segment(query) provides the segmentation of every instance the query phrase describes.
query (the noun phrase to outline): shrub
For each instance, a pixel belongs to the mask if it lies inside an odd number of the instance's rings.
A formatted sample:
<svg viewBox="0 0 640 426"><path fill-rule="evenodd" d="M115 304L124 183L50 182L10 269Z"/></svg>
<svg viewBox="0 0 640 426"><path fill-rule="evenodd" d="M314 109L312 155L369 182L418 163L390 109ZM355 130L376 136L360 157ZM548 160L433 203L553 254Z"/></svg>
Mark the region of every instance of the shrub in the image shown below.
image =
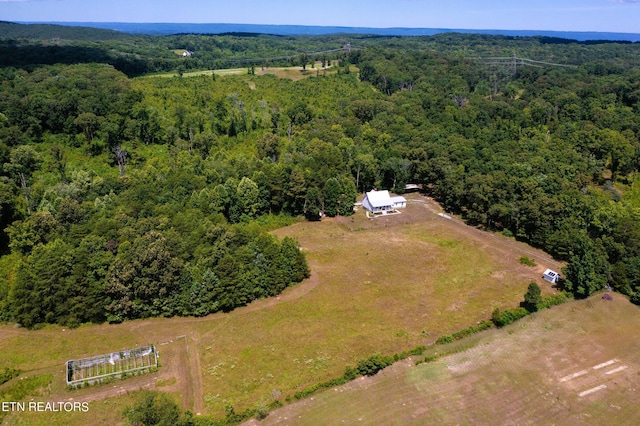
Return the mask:
<svg viewBox="0 0 640 426"><path fill-rule="evenodd" d="M366 375L370 376L374 375L381 370L385 368L393 363L393 357L376 354L364 360L359 361L357 365L356 369L360 375Z"/></svg>
<svg viewBox="0 0 640 426"><path fill-rule="evenodd" d="M414 348L409 351L409 355L411 355L418 356L423 354L426 349L426 346L422 345L420 345Z"/></svg>
<svg viewBox="0 0 640 426"><path fill-rule="evenodd" d="M545 297L541 301L538 305L539 309L547 309L557 305L565 303L568 299L568 294L563 292L558 294Z"/></svg>
<svg viewBox="0 0 640 426"><path fill-rule="evenodd" d="M521 265L529 266L531 267L536 266L536 262L532 259L531 259L526 256L523 256L519 258L519 263L523 264Z"/></svg>
<svg viewBox="0 0 640 426"><path fill-rule="evenodd" d="M514 236L513 232L506 228L501 231L501 233L505 236L511 238L515 237Z"/></svg>
<svg viewBox="0 0 640 426"><path fill-rule="evenodd" d="M529 314L529 312L524 308L520 307L518 308L514 308L503 311L497 308L494 311L492 315L492 322L498 327L502 327L511 323Z"/></svg>
<svg viewBox="0 0 640 426"><path fill-rule="evenodd" d="M439 355L428 355L430 356L426 356L422 361L422 362L427 363L433 362L439 359Z"/></svg>
<svg viewBox="0 0 640 426"><path fill-rule="evenodd" d="M445 335L444 335L438 338L435 343L438 344L445 344L450 343L454 341L453 335L449 334Z"/></svg>
<svg viewBox="0 0 640 426"><path fill-rule="evenodd" d="M492 321L484 320L477 324L479 325L469 327L452 334L444 335L436 340L436 344L443 344L450 343L454 341L459 340L470 335L475 334L488 329L492 327Z"/></svg>
<svg viewBox="0 0 640 426"><path fill-rule="evenodd" d="M3 367L5 368L0 372L0 385L1 385L16 377L20 374L20 370L15 369L7 367Z"/></svg>
<svg viewBox="0 0 640 426"><path fill-rule="evenodd" d="M174 425L178 424L181 414L180 408L174 400L166 394L158 392L142 391L138 399L133 406L126 409L124 413L131 424L156 425Z"/></svg>
<svg viewBox="0 0 640 426"><path fill-rule="evenodd" d="M292 397L297 400L302 399L324 389L342 385L355 379L360 376L367 375L371 376L397 361L404 359L412 355L418 356L423 354L426 349L425 345L420 345L407 351L385 356L378 354L373 355L366 359L358 361L356 367L347 366L344 373L341 377L333 379L329 381L318 383L295 393ZM291 397L287 396L285 399L287 402L291 402Z"/></svg>

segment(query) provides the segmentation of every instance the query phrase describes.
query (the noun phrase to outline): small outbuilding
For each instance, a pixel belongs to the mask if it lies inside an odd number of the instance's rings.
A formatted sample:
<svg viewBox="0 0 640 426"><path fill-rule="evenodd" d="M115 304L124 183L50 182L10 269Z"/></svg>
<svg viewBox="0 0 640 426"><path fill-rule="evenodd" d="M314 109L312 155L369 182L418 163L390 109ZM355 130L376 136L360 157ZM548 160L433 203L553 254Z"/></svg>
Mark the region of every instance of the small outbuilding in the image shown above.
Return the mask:
<svg viewBox="0 0 640 426"><path fill-rule="evenodd" d="M397 208L406 208L407 200L401 196L391 197L387 190L380 191L374 190L373 191L367 192L362 202L362 206L368 211L375 215L380 214L384 215L395 212Z"/></svg>
<svg viewBox="0 0 640 426"><path fill-rule="evenodd" d="M552 270L548 269L543 273L543 278L551 283L556 283L558 282L560 277L558 273Z"/></svg>

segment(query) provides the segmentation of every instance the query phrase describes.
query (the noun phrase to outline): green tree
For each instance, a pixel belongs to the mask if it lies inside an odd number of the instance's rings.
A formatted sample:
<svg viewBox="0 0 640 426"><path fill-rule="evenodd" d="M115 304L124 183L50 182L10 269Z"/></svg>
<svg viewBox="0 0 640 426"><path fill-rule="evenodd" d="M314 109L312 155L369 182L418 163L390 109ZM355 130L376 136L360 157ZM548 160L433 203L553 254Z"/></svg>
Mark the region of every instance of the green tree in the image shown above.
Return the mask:
<svg viewBox="0 0 640 426"><path fill-rule="evenodd" d="M290 237L284 237L281 243L281 258L284 263L281 267L284 272L284 276L288 277L291 283L299 282L309 277L310 271L304 255L297 241Z"/></svg>
<svg viewBox="0 0 640 426"><path fill-rule="evenodd" d="M42 211L32 215L23 221L15 221L6 229L10 240L9 246L13 252L28 254L37 244L44 244L56 238L62 229L59 223L53 215L47 211Z"/></svg>
<svg viewBox="0 0 640 426"><path fill-rule="evenodd" d="M177 309L175 296L180 292L183 280L182 271L182 261L171 254L166 238L159 231L150 231L141 237L136 238L130 246L122 244L116 257L108 272L106 291L111 300L107 308L109 322L117 322L128 319L175 315Z"/></svg>
<svg viewBox="0 0 640 426"><path fill-rule="evenodd" d="M10 154L10 163L4 163L4 171L17 177L19 184L23 191L23 193L26 203L27 211L31 214L31 205L29 185L32 175L38 167L41 161L38 153L29 145L22 145L13 149Z"/></svg>
<svg viewBox="0 0 640 426"><path fill-rule="evenodd" d="M272 133L265 133L258 141L256 145L257 152L260 159L264 158L268 158L275 162L276 162L279 156L280 141L278 136Z"/></svg>
<svg viewBox="0 0 640 426"><path fill-rule="evenodd" d="M73 269L71 247L59 239L45 245L39 245L35 247L32 253L17 269L15 285L10 300L10 304L16 321L28 328L38 324L59 322L66 325L70 320L70 301L75 295L70 289L70 277ZM76 325L77 321L71 321Z"/></svg>
<svg viewBox="0 0 640 426"><path fill-rule="evenodd" d="M100 119L94 113L88 112L84 112L77 116L75 120L74 119L74 124L79 127L88 141L93 141L96 131L99 127L100 123Z"/></svg>
<svg viewBox="0 0 640 426"><path fill-rule="evenodd" d="M574 246L570 253L567 266L562 269L565 276L564 285L567 290L579 297L587 297L595 292L604 288L607 284L610 267L606 259L606 255L599 244L595 243L584 235L580 240L574 242Z"/></svg>
<svg viewBox="0 0 640 426"><path fill-rule="evenodd" d="M55 145L51 147L50 152L56 171L60 174L61 182L66 182L67 178L66 174L67 158L64 150L60 145Z"/></svg>
<svg viewBox="0 0 640 426"><path fill-rule="evenodd" d="M542 300L541 290L537 283L531 282L528 287L528 289L524 296L524 301L522 305L528 312L534 312L538 310L538 307Z"/></svg>
<svg viewBox="0 0 640 426"><path fill-rule="evenodd" d="M323 210L323 204L320 191L316 187L312 187L308 189L305 198L304 211L305 217L309 220L315 221L320 220L321 216L320 215Z"/></svg>
<svg viewBox="0 0 640 426"><path fill-rule="evenodd" d="M181 412L177 403L166 393L149 391L141 391L134 405L126 409L124 413L127 419L132 426L178 426L182 424L181 419Z"/></svg>
<svg viewBox="0 0 640 426"><path fill-rule="evenodd" d="M216 299L216 290L220 285L219 280L212 270L207 269L204 273L201 279L194 280L192 284L186 288L187 292L183 297L183 315L205 316L219 309L219 305Z"/></svg>
<svg viewBox="0 0 640 426"><path fill-rule="evenodd" d="M354 204L358 195L355 184L351 177L346 177L346 176L340 179L341 189L341 193L338 200L338 214L345 216L350 216L354 214Z"/></svg>
<svg viewBox="0 0 640 426"><path fill-rule="evenodd" d="M287 209L291 214L295 215L303 213L305 209L306 194L307 192L304 174L297 169L293 169L290 175L286 193L286 203Z"/></svg>
<svg viewBox="0 0 640 426"><path fill-rule="evenodd" d="M324 212L327 216L332 217L338 215L339 211L339 206L340 198L342 194L342 187L339 182L336 178L331 178L326 181L323 191L324 207Z"/></svg>
<svg viewBox="0 0 640 426"><path fill-rule="evenodd" d="M236 198L241 215L247 220L255 218L260 213L259 208L261 204L259 187L254 181L247 177L243 177L238 184Z"/></svg>

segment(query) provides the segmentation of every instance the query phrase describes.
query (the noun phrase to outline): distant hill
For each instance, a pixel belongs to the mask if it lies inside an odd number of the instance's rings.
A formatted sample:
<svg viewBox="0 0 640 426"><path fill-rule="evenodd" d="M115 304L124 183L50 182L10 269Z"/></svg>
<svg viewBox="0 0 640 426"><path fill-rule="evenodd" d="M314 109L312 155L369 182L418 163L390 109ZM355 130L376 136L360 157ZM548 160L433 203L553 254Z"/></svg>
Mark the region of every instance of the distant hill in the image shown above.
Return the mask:
<svg viewBox="0 0 640 426"><path fill-rule="evenodd" d="M123 39L131 37L131 34L119 31L104 29L89 25L85 26L81 25L61 25L50 23L28 24L0 21L0 39L17 39L22 38L46 40L51 39L78 40L90 40L94 41Z"/></svg>
<svg viewBox="0 0 640 426"><path fill-rule="evenodd" d="M49 22L48 24L91 27L118 31L123 33L153 35L166 35L186 33L212 34L231 33L258 33L280 35L321 35L342 33L347 34L369 34L389 36L428 36L437 34L454 32L461 33L502 35L509 36L542 36L575 40L579 41L602 40L640 42L640 34L627 33L550 31L536 30L484 30L462 29L420 28L385 28L322 26L231 24L213 23L204 24L186 23L129 23L95 22Z"/></svg>

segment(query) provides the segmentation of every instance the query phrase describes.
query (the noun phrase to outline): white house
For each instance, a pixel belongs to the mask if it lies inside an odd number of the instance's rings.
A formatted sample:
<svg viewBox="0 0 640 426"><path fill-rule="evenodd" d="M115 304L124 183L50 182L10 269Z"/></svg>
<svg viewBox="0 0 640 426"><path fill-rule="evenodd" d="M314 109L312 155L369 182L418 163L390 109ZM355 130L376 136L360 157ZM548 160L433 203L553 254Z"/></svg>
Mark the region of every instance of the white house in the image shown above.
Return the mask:
<svg viewBox="0 0 640 426"><path fill-rule="evenodd" d="M407 201L404 197L398 196L392 198L387 190L379 191L373 190L366 193L361 205L368 211L374 214L386 214L394 212L397 208L405 208Z"/></svg>
<svg viewBox="0 0 640 426"><path fill-rule="evenodd" d="M552 270L548 269L544 272L543 277L544 279L552 283L557 283L559 279L559 274Z"/></svg>

